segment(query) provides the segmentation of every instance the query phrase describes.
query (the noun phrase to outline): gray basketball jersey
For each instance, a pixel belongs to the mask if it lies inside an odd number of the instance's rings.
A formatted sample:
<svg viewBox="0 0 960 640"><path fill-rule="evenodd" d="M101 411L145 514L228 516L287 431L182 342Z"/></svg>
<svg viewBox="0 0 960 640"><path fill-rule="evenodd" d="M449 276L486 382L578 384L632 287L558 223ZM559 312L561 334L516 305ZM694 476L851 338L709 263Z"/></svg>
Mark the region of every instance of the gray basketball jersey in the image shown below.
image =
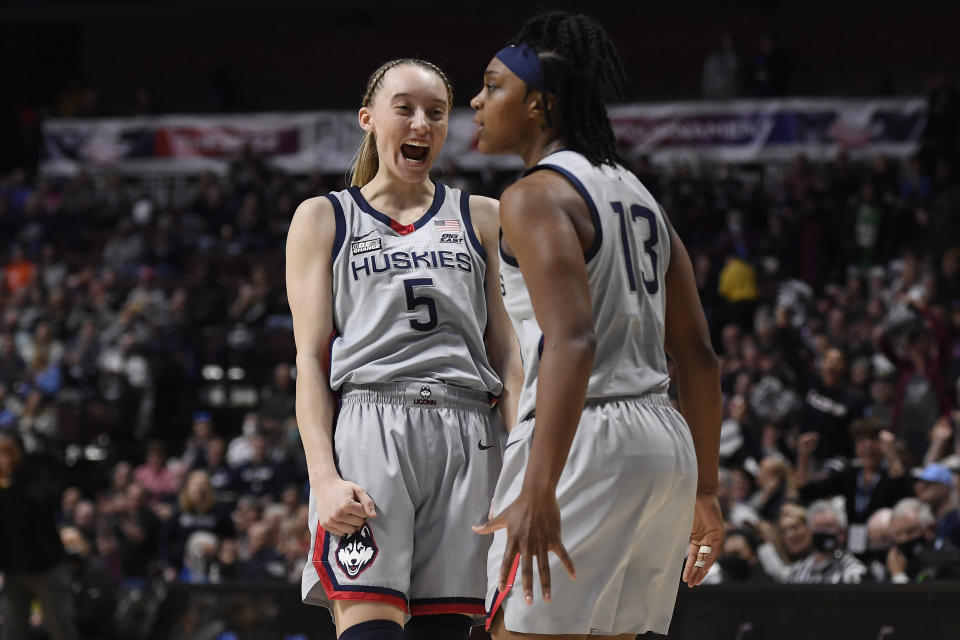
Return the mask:
<svg viewBox="0 0 960 640"><path fill-rule="evenodd" d="M664 278L670 259L670 238L664 217L652 195L631 172L622 167L595 166L579 153L565 150L548 155L528 171L553 170L564 176L584 198L593 219L596 239L585 255L597 343L594 363L587 391L587 400L639 395L649 392L665 391L669 383L664 345L664 324L665 302ZM537 378L544 337L535 316L529 294L515 259L501 251L501 282L505 305L521 343L525 377L518 415L523 419L535 410Z"/></svg>
<svg viewBox="0 0 960 640"><path fill-rule="evenodd" d="M469 194L437 182L433 204L415 224L402 225L371 206L356 187L327 195L336 214L336 235L333 251L333 309L335 333L331 339L330 362L330 384L335 391L345 383L359 384L416 381L433 381L499 394L503 385L489 363L484 344L487 316L484 283L486 255L470 221Z"/></svg>

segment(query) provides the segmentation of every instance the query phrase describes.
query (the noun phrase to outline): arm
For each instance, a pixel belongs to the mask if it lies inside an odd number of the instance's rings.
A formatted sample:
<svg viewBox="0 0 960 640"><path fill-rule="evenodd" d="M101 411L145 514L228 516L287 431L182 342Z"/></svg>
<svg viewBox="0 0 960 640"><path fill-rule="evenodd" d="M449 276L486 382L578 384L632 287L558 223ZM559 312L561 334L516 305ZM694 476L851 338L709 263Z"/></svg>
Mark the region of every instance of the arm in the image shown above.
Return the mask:
<svg viewBox="0 0 960 640"><path fill-rule="evenodd" d="M532 561L536 555L544 601L550 600L550 575L547 553L554 550L572 577L575 573L560 537L560 515L556 497L556 488L582 413L595 350L593 316L582 242L575 227L574 216L590 220L585 201L563 177L548 171L540 171L522 179L505 191L499 208L505 237L521 268L544 339L537 386L536 426L532 439L530 455L520 494L515 501L483 527L477 529L478 533L490 533L499 528L507 528L507 543L499 580L501 590L505 590L509 569L518 553L521 557L521 575L525 600L532 602Z"/></svg>
<svg viewBox="0 0 960 640"><path fill-rule="evenodd" d="M682 242L668 221L671 244L671 256L666 275L665 350L676 366L680 409L691 430L698 466L698 479L694 521L683 579L691 587L700 584L706 576L721 549L723 540L723 523L717 496L718 487L719 443L722 414L718 359L712 348L709 332L697 292L691 260ZM712 553L699 556L700 545L711 546ZM702 560L701 568L694 565Z"/></svg>
<svg viewBox="0 0 960 640"><path fill-rule="evenodd" d="M479 196L472 196L470 200L471 217L487 255L487 263L485 281L485 292L487 307L486 343L488 356L491 364L503 383L504 387L498 404L506 429L511 430L517 421L518 401L524 379L518 339L504 307L501 293L499 275L499 204L496 200Z"/></svg>
<svg viewBox="0 0 960 640"><path fill-rule="evenodd" d="M294 322L294 335L297 349L296 418L306 456L310 486L316 496L320 526L336 535L350 534L363 524L364 518L376 516L373 502L361 487L341 479L335 465L332 436L334 408L334 398L328 383L324 361L333 327L332 300L332 268L331 255L335 233L335 219L332 206L326 198L312 198L301 204L294 215L288 234L286 252L286 277L288 298Z"/></svg>

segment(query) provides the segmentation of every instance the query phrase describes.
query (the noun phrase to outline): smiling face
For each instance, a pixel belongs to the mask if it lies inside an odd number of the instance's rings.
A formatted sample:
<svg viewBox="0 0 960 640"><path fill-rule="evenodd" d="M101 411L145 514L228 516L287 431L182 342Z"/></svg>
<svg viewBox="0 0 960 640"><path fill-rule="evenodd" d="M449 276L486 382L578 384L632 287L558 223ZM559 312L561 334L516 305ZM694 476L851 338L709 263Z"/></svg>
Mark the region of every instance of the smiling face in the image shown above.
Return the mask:
<svg viewBox="0 0 960 640"><path fill-rule="evenodd" d="M447 134L450 107L447 88L442 78L432 71L412 63L405 63L392 68L385 73L368 106L360 107L359 121L362 128L375 136L381 171L387 171L404 182L416 183L427 179L430 168L440 152Z"/></svg>
<svg viewBox="0 0 960 640"><path fill-rule="evenodd" d="M533 121L530 117L529 103L534 94L528 91L527 85L497 58L492 58L484 74L484 85L481 91L471 99L470 105L475 111L474 122L479 125L477 136L478 151L485 154L519 153L524 140L528 137L530 127Z"/></svg>

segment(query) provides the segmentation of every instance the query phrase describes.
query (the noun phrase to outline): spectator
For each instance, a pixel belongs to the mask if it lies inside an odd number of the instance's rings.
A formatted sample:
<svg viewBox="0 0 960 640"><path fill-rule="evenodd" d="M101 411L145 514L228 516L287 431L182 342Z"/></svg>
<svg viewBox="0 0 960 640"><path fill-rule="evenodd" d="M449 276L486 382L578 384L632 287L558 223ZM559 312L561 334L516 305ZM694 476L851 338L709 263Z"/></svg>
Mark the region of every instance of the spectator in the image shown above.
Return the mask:
<svg viewBox="0 0 960 640"><path fill-rule="evenodd" d="M831 502L823 500L812 503L807 514L814 549L809 555L793 564L790 568L786 582L798 584L817 584L860 583L870 577L866 567L852 555L844 552L847 521L845 513Z"/></svg>
<svg viewBox="0 0 960 640"><path fill-rule="evenodd" d="M787 500L792 497L789 479L790 471L781 457L766 457L760 463L757 475L757 483L758 489L749 500L749 505L756 510L760 517L765 520L774 520Z"/></svg>
<svg viewBox="0 0 960 640"><path fill-rule="evenodd" d="M271 531L268 524L264 522L256 522L248 528L244 558L237 568L237 578L242 581L259 582L269 582L286 580L286 569L283 557L273 548Z"/></svg>
<svg viewBox="0 0 960 640"><path fill-rule="evenodd" d="M252 449L252 456L250 461L238 467L236 471L236 485L238 492L242 495L250 495L258 498L265 497L276 498L285 481L283 468L269 459L266 439L263 434L258 433L254 435L251 441Z"/></svg>
<svg viewBox="0 0 960 640"><path fill-rule="evenodd" d="M757 522L760 518L754 509L736 499L734 493L734 482L733 475L728 469L721 467L719 473L718 496L725 522L731 523L735 527L740 527L749 522Z"/></svg>
<svg viewBox="0 0 960 640"><path fill-rule="evenodd" d="M757 557L757 545L752 535L747 530L733 530L728 532L724 541L723 551L718 557L717 561L720 566L722 575L722 582L726 583L769 584L773 583L773 579L765 572Z"/></svg>
<svg viewBox="0 0 960 640"><path fill-rule="evenodd" d="M701 85L703 98L712 99L728 99L736 97L740 94L741 77L743 73L741 59L733 36L729 34L722 34L720 51L711 52L706 58L703 65Z"/></svg>
<svg viewBox="0 0 960 640"><path fill-rule="evenodd" d="M850 540L852 552L860 553L866 550L866 530L864 526L872 513L883 507L892 507L897 501L911 494L909 483L895 449L893 436L885 428L885 424L874 418L866 418L853 422L850 430L856 453L853 462L837 471L831 471L822 480L810 481L810 458L816 443L816 435L807 434L798 440L798 455L796 481L801 499L807 501L834 496L843 496L846 504L846 519L851 525Z"/></svg>
<svg viewBox="0 0 960 640"><path fill-rule="evenodd" d="M147 491L150 503L172 496L177 490L176 478L173 471L169 468L165 445L158 441L153 441L147 445L146 461L134 470L134 477L137 483Z"/></svg>
<svg viewBox="0 0 960 640"><path fill-rule="evenodd" d="M161 524L160 519L147 505L146 492L143 487L135 482L130 482L117 497L118 506L114 523L114 532L118 543L121 560L121 573L126 583L140 586L155 573L159 551Z"/></svg>
<svg viewBox="0 0 960 640"><path fill-rule="evenodd" d="M878 582L885 582L888 578L886 570L886 561L892 542L890 523L893 509L887 508L881 508L874 512L867 521L867 550L861 557L867 566L874 580Z"/></svg>
<svg viewBox="0 0 960 640"><path fill-rule="evenodd" d="M789 324L786 310L780 306L777 317L777 338L779 350L789 364L803 398L803 407L799 416L802 432L818 434L813 455L821 463L834 457L847 458L852 452L849 430L850 423L862 414L862 404L847 386L845 381L846 357L840 349L830 348L825 352L815 376L803 358L804 349L796 332Z"/></svg>
<svg viewBox="0 0 960 640"><path fill-rule="evenodd" d="M929 506L936 520L936 541L941 542L946 541L956 547L960 547L960 515L953 490L954 480L953 475L947 467L936 463L930 463L920 470L914 473L915 480L914 489L917 498Z"/></svg>
<svg viewBox="0 0 960 640"><path fill-rule="evenodd" d="M960 562L955 549L945 541L936 546L936 520L929 506L915 498L904 498L893 508L890 524L891 537L894 544L890 549L887 556L887 571L890 581L898 584L947 579L960 579Z"/></svg>
<svg viewBox="0 0 960 640"><path fill-rule="evenodd" d="M31 460L25 460L22 446L13 436L0 433L0 569L5 577L0 597L4 620L2 640L22 640L28 636L31 600L39 599L44 612L44 625L53 640L74 640L78 637L75 621L76 611L73 594L70 589L69 570L65 562L66 554L55 525L55 515L58 503L56 488L52 485L48 470Z"/></svg>
<svg viewBox="0 0 960 640"><path fill-rule="evenodd" d="M178 509L171 520L170 529L167 535L167 559L172 566L180 566L183 561L185 545L192 534L197 531L208 531L219 537L231 536L233 532L233 524L229 516L218 503L208 475L205 471L197 470L190 473L185 486L178 496Z"/></svg>
<svg viewBox="0 0 960 640"><path fill-rule="evenodd" d="M75 600L76 626L81 640L110 640L115 637L113 619L116 603L115 584L112 578L97 558L92 555L90 544L76 528L64 527L60 532L61 540L66 551L71 585Z"/></svg>

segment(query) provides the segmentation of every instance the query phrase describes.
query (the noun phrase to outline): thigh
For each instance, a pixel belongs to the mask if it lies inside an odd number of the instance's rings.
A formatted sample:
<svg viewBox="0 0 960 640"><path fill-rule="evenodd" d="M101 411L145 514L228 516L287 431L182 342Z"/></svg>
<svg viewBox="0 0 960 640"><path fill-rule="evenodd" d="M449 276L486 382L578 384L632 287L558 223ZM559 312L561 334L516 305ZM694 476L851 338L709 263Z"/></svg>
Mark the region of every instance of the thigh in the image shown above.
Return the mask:
<svg viewBox="0 0 960 640"><path fill-rule="evenodd" d="M491 537L475 534L471 527L486 521L501 462L499 413L492 411L441 410L423 412L421 428L428 435L422 492L424 498L417 506L414 540L414 553L410 592L412 614L453 613L480 615L485 614L484 599L486 588L486 557Z"/></svg>
<svg viewBox="0 0 960 640"><path fill-rule="evenodd" d="M414 511L412 494L417 494L417 484L407 452L406 434L409 430L398 408L370 403L350 403L343 406L337 425L335 444L341 477L362 486L376 503L377 515L368 519L360 530L349 536L336 536L319 528L315 497L311 494L310 517L311 541L310 560L305 567L302 586L302 597L305 602L330 607L333 601L362 601L368 603L384 603L406 612L412 558Z"/></svg>

